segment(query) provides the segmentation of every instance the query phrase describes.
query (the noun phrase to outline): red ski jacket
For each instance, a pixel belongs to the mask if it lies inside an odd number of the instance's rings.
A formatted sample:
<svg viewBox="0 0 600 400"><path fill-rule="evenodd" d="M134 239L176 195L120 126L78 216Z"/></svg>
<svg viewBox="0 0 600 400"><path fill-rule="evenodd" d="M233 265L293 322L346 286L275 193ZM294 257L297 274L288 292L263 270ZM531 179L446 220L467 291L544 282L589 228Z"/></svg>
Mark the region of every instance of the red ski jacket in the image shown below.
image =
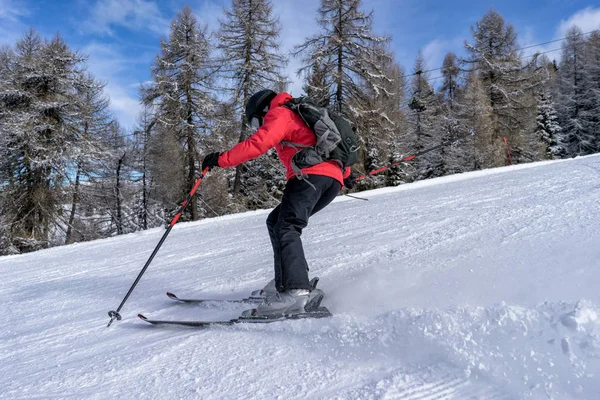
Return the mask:
<svg viewBox="0 0 600 400"><path fill-rule="evenodd" d="M286 179L290 179L295 176L291 164L291 160L297 150L290 146L281 145L282 141L311 146L316 143L316 137L314 133L294 111L281 106L293 97L287 93L280 93L270 102L270 108L265 117L264 123L252 136L236 145L228 151L221 154L218 160L219 166L224 168L233 167L258 157L275 147L280 160L287 170ZM326 161L316 165L302 169L303 174L309 174L328 176L338 180L343 187L343 179L350 175L350 170L348 166L342 175L341 169L335 161Z"/></svg>

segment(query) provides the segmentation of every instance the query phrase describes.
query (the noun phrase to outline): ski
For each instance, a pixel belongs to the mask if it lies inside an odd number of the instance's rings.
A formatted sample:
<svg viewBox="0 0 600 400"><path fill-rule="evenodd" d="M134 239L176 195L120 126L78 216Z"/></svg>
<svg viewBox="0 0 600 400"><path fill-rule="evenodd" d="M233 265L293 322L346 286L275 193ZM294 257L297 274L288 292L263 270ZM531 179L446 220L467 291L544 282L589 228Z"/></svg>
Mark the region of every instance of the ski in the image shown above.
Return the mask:
<svg viewBox="0 0 600 400"><path fill-rule="evenodd" d="M327 308L320 305L324 297L324 293L320 290L315 288L319 278L315 278L311 282L313 286L312 298L307 303L304 307L304 312L285 315L274 315L270 316L262 315L258 315L258 309L255 308L244 312L238 318L226 320L218 321L186 320L157 320L148 318L142 314L138 314L139 318L148 323L154 325L176 325L194 327L208 327L218 325L231 325L241 323L268 323L286 320L291 320L311 318L324 318L333 316ZM171 293L169 297L173 298L180 301L187 302L209 301L211 300L189 299L180 299Z"/></svg>
<svg viewBox="0 0 600 400"><path fill-rule="evenodd" d="M318 307L308 312L274 317L240 317L236 319L217 321L184 320L155 320L148 318L142 314L138 314L138 317L145 322L154 325L167 325L184 326L200 328L207 328L212 326L223 325L227 326L242 323L270 323L288 320L293 320L313 318L324 318L332 316L331 312L325 307Z"/></svg>
<svg viewBox="0 0 600 400"><path fill-rule="evenodd" d="M197 298L180 298L175 294L171 292L167 292L166 295L171 299L177 301L181 303L194 304L214 302L219 303L252 303L256 304L260 303L264 300L264 296L256 297L249 297L241 299L219 299ZM310 284L313 290L315 289L319 281L319 277L315 277L310 280Z"/></svg>
<svg viewBox="0 0 600 400"><path fill-rule="evenodd" d="M205 321L183 320L154 320L148 318L142 314L138 314L139 318L148 323L154 325L175 325L195 327L205 327L219 325L232 325L237 320L211 321Z"/></svg>
<svg viewBox="0 0 600 400"><path fill-rule="evenodd" d="M259 303L263 301L263 298L254 298L248 297L250 298L236 299L215 299L193 298L180 298L172 292L166 292L167 296L171 299L183 303L193 304L213 302L218 302L241 303Z"/></svg>

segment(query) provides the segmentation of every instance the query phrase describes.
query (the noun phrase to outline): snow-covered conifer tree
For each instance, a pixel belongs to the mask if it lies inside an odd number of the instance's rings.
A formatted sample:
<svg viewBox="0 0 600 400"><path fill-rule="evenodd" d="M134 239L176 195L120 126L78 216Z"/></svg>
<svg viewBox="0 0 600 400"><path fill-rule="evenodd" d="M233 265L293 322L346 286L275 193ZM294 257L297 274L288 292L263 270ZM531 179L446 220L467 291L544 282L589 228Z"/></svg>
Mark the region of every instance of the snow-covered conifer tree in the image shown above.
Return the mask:
<svg viewBox="0 0 600 400"><path fill-rule="evenodd" d="M129 217L132 230L146 229L161 225L164 221L164 204L170 206L169 202L162 203L156 196L157 189L153 175L156 168L152 168L153 157L151 143L155 143L157 120L153 108L144 105L137 119L137 124L133 131L132 140L125 143L128 154L127 159L128 163L127 167L131 170L130 177L132 188L132 198L130 206L132 213ZM160 153L163 147L159 145L155 152Z"/></svg>
<svg viewBox="0 0 600 400"><path fill-rule="evenodd" d="M62 219L66 227L65 243L70 243L74 241L89 240L83 232L89 231L82 214L95 207L94 200L82 190L82 184L87 185L92 184L98 176L99 171L103 170L103 164L111 155L112 149L106 145L105 136L114 120L109 111L109 100L104 92L105 84L98 81L88 73L75 89L77 90L77 103L74 104L77 115L75 123L77 131L77 140L72 143L74 150L70 168L74 171L75 175L69 174L71 178L67 190L71 203L68 217Z"/></svg>
<svg viewBox="0 0 600 400"><path fill-rule="evenodd" d="M327 76L326 71L323 66L321 66L319 62L315 61L312 66L311 70L306 77L303 89L307 96L308 96L314 100L320 105L324 107L329 107L331 99L331 96L328 90L330 86L327 81Z"/></svg>
<svg viewBox="0 0 600 400"><path fill-rule="evenodd" d="M595 139L595 152L600 152L600 30L593 31L588 38L586 46L586 68L590 76L591 83L588 89L590 100L590 118L591 116L590 125L591 129L594 133Z"/></svg>
<svg viewBox="0 0 600 400"><path fill-rule="evenodd" d="M156 107L157 129L157 143L164 142L166 146L178 143L180 154L171 153L176 147L162 153L158 151L157 156L164 158L158 163L169 168L179 168L179 172L165 174L160 171L156 174L157 184L164 187L167 192L171 192L170 199L181 199L185 194L180 192L177 196L172 190L180 191L180 187L168 178L174 178L185 181L184 191L191 190L198 176L201 159L202 140L209 134L213 126L217 104L213 91L214 67L211 57L211 47L205 27L200 27L189 6L185 6L176 16L171 24L169 40L161 42L161 52L151 69L153 80L152 84L142 89L144 104L152 104ZM197 196L195 194L188 208L192 221L198 218Z"/></svg>
<svg viewBox="0 0 600 400"><path fill-rule="evenodd" d="M457 101L461 94L461 88L459 82L461 78L461 74L458 57L451 52L446 54L443 63L442 70L443 82L439 90L440 100L440 113L439 128L442 141L446 142L451 141L457 137L461 129L461 122L458 116ZM464 157L461 147L465 141L455 143L451 146L442 149L442 162L440 165L444 174L461 172L465 171Z"/></svg>
<svg viewBox="0 0 600 400"><path fill-rule="evenodd" d="M360 86L363 109L362 115L356 119L357 128L360 133L362 164L365 171L377 169L386 165L396 156L395 151L400 148L399 138L401 134L400 129L405 129L405 115L401 108L406 92L405 82L402 68L394 61L391 52L379 43L371 44L382 48L371 52L371 55L383 55L377 60L372 60L385 73L379 77L372 77L374 86L363 80L363 84ZM373 187L385 184L391 176L387 174L373 177L360 183L362 188ZM349 100L350 107L355 107L354 100ZM375 86L383 90L374 90ZM355 108L361 107L360 102Z"/></svg>
<svg viewBox="0 0 600 400"><path fill-rule="evenodd" d="M294 49L294 54L303 56L304 65L299 72L310 74L316 61L325 77L322 81L326 84L321 90L331 96L329 103L334 110L348 117L357 118L369 111L367 102L359 85L368 84L374 92L385 90L380 84L385 75L383 66L378 62L387 56L383 46L373 45L387 42L390 38L374 35L372 31L372 13L366 13L361 10L362 0L321 0L317 20L322 30Z"/></svg>
<svg viewBox="0 0 600 400"><path fill-rule="evenodd" d="M472 71L468 74L466 87L457 100L456 106L458 118L460 122L458 131L461 135L473 133L472 137L468 136L457 144L456 154L460 159L459 164L467 166L467 170L476 170L495 167L504 165L505 154L502 142L497 140L494 135L494 112L489 101L489 94L477 71Z"/></svg>
<svg viewBox="0 0 600 400"><path fill-rule="evenodd" d="M286 79L280 74L287 61L284 56L280 53L278 41L281 29L278 19L273 16L271 0L232 0L231 8L225 10L225 18L220 21L220 27L217 34L218 40L218 48L221 52L220 70L222 75L228 82L228 87L231 92L231 103L237 106L239 116L233 123L239 127L239 136L238 141L243 141L249 134L244 115L243 108L251 96L259 90L267 88L275 91L278 84ZM257 188L254 184L252 189L244 190L242 186L251 173L253 166L259 167L262 159L236 168L232 191L236 195L241 191L250 196L256 193ZM241 173L246 170L248 174Z"/></svg>
<svg viewBox="0 0 600 400"><path fill-rule="evenodd" d="M504 19L497 11L492 9L486 13L476 26L471 28L473 36L473 43L466 43L466 48L470 56L465 62L471 65L479 75L493 111L493 140L501 142L505 136L514 148L521 148L526 142L525 134L535 123L535 114L527 111L535 108L535 100L534 91L543 81L536 75L540 72L535 68L530 68L536 61L534 56L527 67L522 66L517 40L517 33L512 25L506 23Z"/></svg>
<svg viewBox="0 0 600 400"><path fill-rule="evenodd" d="M444 98L448 105L448 108L452 109L456 96L459 85L460 68L458 64L458 58L454 53L450 52L445 57L443 63L442 70L441 70L444 80L440 90Z"/></svg>
<svg viewBox="0 0 600 400"><path fill-rule="evenodd" d="M560 141L563 145L567 156L585 155L596 152L596 137L595 126L598 114L598 104L594 94L593 82L589 69L589 65L586 61L586 42L580 28L574 27L569 30L563 50L562 57L559 68L559 93L557 110L559 115L559 120L562 131Z"/></svg>
<svg viewBox="0 0 600 400"><path fill-rule="evenodd" d="M412 151L416 153L426 148L439 144L442 139L440 132L438 121L439 105L433 88L428 79L427 68L422 53L419 53L415 61L410 86L410 95L408 119L409 124L408 135L412 143ZM414 163L416 170L414 174L414 179L423 179L442 175L442 158L440 152L432 152L416 159Z"/></svg>
<svg viewBox="0 0 600 400"><path fill-rule="evenodd" d="M44 40L32 29L17 42L8 69L4 69L0 83L0 156L3 174L1 182L5 222L9 225L13 245L21 251L28 251L49 245L56 241L60 229L59 216L62 212L63 187L70 173L71 162L76 154L77 128L77 89L84 78L82 71L85 57L71 50L59 35L48 41ZM5 65L8 52L4 51L3 61Z"/></svg>
<svg viewBox="0 0 600 400"><path fill-rule="evenodd" d="M537 126L535 132L545 147L545 157L549 159L557 158L561 156L564 150L558 140L561 132L561 128L558 122L558 118L552 96L546 92L541 92L538 97L537 118L536 117Z"/></svg>

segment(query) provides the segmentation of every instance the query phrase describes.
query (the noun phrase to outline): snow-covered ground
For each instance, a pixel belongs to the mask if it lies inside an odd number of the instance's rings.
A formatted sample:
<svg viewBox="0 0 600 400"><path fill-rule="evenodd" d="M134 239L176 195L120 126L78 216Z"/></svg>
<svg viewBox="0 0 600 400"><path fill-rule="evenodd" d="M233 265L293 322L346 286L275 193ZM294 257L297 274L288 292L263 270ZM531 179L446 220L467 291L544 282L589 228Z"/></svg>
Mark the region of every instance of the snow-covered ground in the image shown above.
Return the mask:
<svg viewBox="0 0 600 400"><path fill-rule="evenodd" d="M229 304L214 307L175 304L163 294L168 290L184 296L242 297L271 278L271 252L264 222L268 210L189 223L177 224L123 309L123 319L107 329L107 311L116 309L164 231L156 229L110 239L55 248L30 254L0 258L2 321L0 328L0 398L13 399L275 399L600 399L600 155L565 161L542 163L471 173L358 194L370 198L368 202L341 197L312 219L303 236L312 274L320 276L326 305L335 315L331 319L288 321L264 325L240 325L207 329L150 326L136 318L138 311L155 318L231 319L248 306Z"/></svg>

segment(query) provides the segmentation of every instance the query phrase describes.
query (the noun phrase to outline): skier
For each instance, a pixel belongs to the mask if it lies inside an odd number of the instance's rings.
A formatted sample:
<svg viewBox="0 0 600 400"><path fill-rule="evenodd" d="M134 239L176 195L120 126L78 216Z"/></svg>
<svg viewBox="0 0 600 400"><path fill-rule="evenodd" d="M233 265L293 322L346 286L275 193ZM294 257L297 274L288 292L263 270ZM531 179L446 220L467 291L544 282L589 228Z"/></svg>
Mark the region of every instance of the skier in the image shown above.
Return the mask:
<svg viewBox="0 0 600 400"><path fill-rule="evenodd" d="M308 277L308 267L300 237L303 229L307 226L309 217L321 210L335 198L343 186L352 187L354 180L349 167L343 171L335 161L325 161L301 170L301 174L295 173L292 167L292 158L298 149L285 143L291 143L311 146L316 143L315 133L307 126L299 115L282 105L293 99L291 95L285 92L277 94L269 89L256 92L246 104L245 114L248 124L257 130L252 136L223 153L216 152L208 154L203 160L202 169L219 167L224 168L234 167L245 162L256 158L275 147L280 160L287 170L286 177L287 181L281 202L269 215L266 222L273 250L275 278L264 287L263 291L255 291L266 295L264 301L252 312L252 317L265 317L304 312L304 307L316 294L312 292Z"/></svg>

